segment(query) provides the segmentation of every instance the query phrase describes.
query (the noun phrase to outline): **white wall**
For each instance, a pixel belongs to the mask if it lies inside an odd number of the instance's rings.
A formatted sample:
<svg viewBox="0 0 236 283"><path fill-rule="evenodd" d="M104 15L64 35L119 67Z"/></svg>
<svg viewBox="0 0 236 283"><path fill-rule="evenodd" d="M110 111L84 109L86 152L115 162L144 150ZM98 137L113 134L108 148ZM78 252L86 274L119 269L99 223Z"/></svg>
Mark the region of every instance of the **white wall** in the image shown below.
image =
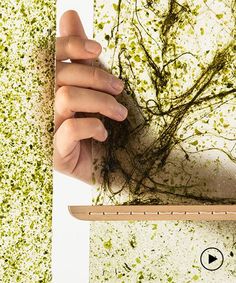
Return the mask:
<svg viewBox="0 0 236 283"><path fill-rule="evenodd" d="M89 222L78 221L71 216L68 211L68 205L91 204L91 188L84 183L54 171L54 185L53 208L53 241L52 260L53 282L56 283L85 283L89 282ZM79 13L88 37L92 38L93 24L93 1L91 0L82 1L76 0L57 0L57 36L59 36L59 31L58 27L60 18L63 12L70 9L74 9Z"/></svg>

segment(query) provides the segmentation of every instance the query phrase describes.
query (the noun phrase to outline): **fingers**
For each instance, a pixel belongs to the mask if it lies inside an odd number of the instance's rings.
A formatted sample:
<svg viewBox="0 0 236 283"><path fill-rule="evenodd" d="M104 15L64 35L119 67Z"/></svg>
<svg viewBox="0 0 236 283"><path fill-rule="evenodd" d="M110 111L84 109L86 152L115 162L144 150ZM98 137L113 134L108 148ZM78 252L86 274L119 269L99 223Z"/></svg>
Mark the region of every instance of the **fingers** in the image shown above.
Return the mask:
<svg viewBox="0 0 236 283"><path fill-rule="evenodd" d="M78 86L86 88L93 88L93 89L110 93L114 95L118 95L122 91L124 87L124 83L116 77L103 70L99 68L81 64L57 62L56 73L57 73L56 78L57 82L55 83L59 86L63 86L67 85Z"/></svg>
<svg viewBox="0 0 236 283"><path fill-rule="evenodd" d="M73 10L67 10L62 16L60 20L59 27L60 31L60 35L63 36L75 35L79 36L83 39L87 39L86 33L85 32L81 21L79 16L77 12Z"/></svg>
<svg viewBox="0 0 236 283"><path fill-rule="evenodd" d="M56 40L56 59L62 61L60 60L75 59L93 59L97 57L98 57L102 50L102 48L100 44L93 40L85 39L81 39L80 37L76 36L69 36L65 37L58 37Z"/></svg>
<svg viewBox="0 0 236 283"><path fill-rule="evenodd" d="M54 147L57 153L59 154L60 158L64 158L72 153L75 148L80 140L92 138L102 142L106 140L108 134L103 124L99 119L95 118L71 118L73 119L68 119L64 121L54 136Z"/></svg>
<svg viewBox="0 0 236 283"><path fill-rule="evenodd" d="M60 31L60 35L64 37L69 36L77 36L81 38L82 39L88 39L83 27L82 23L79 16L77 12L73 10L67 10L62 16L60 20L59 27ZM93 56L92 59L84 59L78 60L80 59L74 59L70 58L72 62L78 63L81 62L88 65L92 65L92 62L94 58ZM98 56L100 53L97 55Z"/></svg>
<svg viewBox="0 0 236 283"><path fill-rule="evenodd" d="M67 10L62 16L60 20L60 25L59 23L60 31L60 35L65 37L66 36L76 35L80 37L82 39L87 39L87 36L85 32L81 21L79 16L77 12L73 10ZM71 61L77 63L81 62L88 65L92 65L92 59L80 59L82 60L71 59Z"/></svg>
<svg viewBox="0 0 236 283"><path fill-rule="evenodd" d="M73 117L76 112L99 113L105 116L118 121L122 121L127 118L128 112L127 108L118 102L114 97L110 95L105 93L87 89L69 86L64 86L59 88L56 94L55 103L55 128L57 129L65 120Z"/></svg>
<svg viewBox="0 0 236 283"><path fill-rule="evenodd" d="M93 184L92 179L92 154L91 139L87 139L85 140L81 140L77 145L72 152L63 158L62 159L59 153L58 154L58 149L54 147L53 156L53 166L55 170L62 173L76 178L90 185L92 185Z"/></svg>

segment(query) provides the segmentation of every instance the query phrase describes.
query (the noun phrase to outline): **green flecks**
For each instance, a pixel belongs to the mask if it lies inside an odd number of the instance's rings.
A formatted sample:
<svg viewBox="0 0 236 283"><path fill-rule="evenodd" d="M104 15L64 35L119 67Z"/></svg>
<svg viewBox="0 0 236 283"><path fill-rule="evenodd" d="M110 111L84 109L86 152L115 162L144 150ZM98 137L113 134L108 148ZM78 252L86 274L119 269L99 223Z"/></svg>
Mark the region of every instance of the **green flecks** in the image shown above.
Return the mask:
<svg viewBox="0 0 236 283"><path fill-rule="evenodd" d="M136 44L133 40L130 44L130 46L133 50L134 48L135 50Z"/></svg>
<svg viewBox="0 0 236 283"><path fill-rule="evenodd" d="M121 50L126 48L126 44L124 43L123 42L120 46Z"/></svg>
<svg viewBox="0 0 236 283"><path fill-rule="evenodd" d="M104 23L102 22L98 24L98 28L102 30L104 27Z"/></svg>
<svg viewBox="0 0 236 283"><path fill-rule="evenodd" d="M103 244L105 248L110 250L112 247L112 243L110 238L107 242L103 242L105 243Z"/></svg>
<svg viewBox="0 0 236 283"><path fill-rule="evenodd" d="M144 279L144 275L142 271L141 270L138 274L138 280L143 280Z"/></svg>
<svg viewBox="0 0 236 283"><path fill-rule="evenodd" d="M167 280L169 282L173 282L173 278L172 277L168 277Z"/></svg>
<svg viewBox="0 0 236 283"><path fill-rule="evenodd" d="M215 16L219 19L222 19L224 15L222 14L218 14Z"/></svg>
<svg viewBox="0 0 236 283"><path fill-rule="evenodd" d="M20 10L20 11L22 14L25 19L27 17L26 8L25 10L25 6L26 5L22 4Z"/></svg>
<svg viewBox="0 0 236 283"><path fill-rule="evenodd" d="M160 63L161 61L159 56L158 56L154 58L154 60L156 63Z"/></svg>
<svg viewBox="0 0 236 283"><path fill-rule="evenodd" d="M104 181L99 190L106 200L100 199L100 204L167 204L177 203L201 204L206 202L209 190L222 182L224 189L226 178L232 186L236 178L230 172L224 175L225 165L219 175L226 177L220 179L214 171L217 158L225 154L219 150L225 144L230 145L225 148L230 157L223 158L224 162L235 168L235 163L231 162L235 154L231 151L235 142L233 112L235 101L234 94L223 96L227 92L234 88L232 65L234 48L226 49L225 53L219 54L232 41L234 15L225 1L208 1L206 6L203 1L160 1L160 5L155 1L114 1L96 0L100 3L105 3L104 11L100 16L96 15L97 22L103 22L106 10L111 23L105 22L104 31L110 35L109 45L111 49L103 55L104 67L110 69L127 83L123 96L130 106L130 119L115 128L113 122L107 119L106 124L111 130L110 141L119 141L101 146L105 153L100 166L103 170ZM93 243L90 254L98 256L92 258L92 282L101 282L111 274L116 274L107 280L121 282L155 282L166 283L181 282L190 283L204 281L204 279L195 280L204 270L199 262L199 245L206 245L212 241L212 235L223 243L224 234L230 234L232 245L233 224L229 233L227 225L214 223L168 222L135 222L110 223L104 231L103 223L95 226L92 241L101 233L106 240L110 236L113 242L113 252L107 252L101 242ZM103 40L105 35L97 28L95 35L98 41ZM181 255L181 261L176 261L173 266L173 257ZM100 263L112 262L110 269ZM215 13L224 15L223 19L217 19ZM219 271L220 280L224 282L223 272ZM125 5L118 12L118 6L121 2ZM220 187L218 196L224 196ZM220 111L225 122L220 121ZM224 225L221 236L217 234ZM222 130L222 135L213 129ZM227 137L234 140L227 143ZM187 245L191 249L191 253L186 249ZM200 266L194 269L193 264ZM229 251L232 249L228 241ZM124 268L124 260L128 266ZM98 280L95 275L101 275ZM230 25L225 21L231 20ZM222 127L229 124L228 128ZM121 279L116 279L119 274Z"/></svg>
<svg viewBox="0 0 236 283"><path fill-rule="evenodd" d="M140 62L141 60L140 56L139 55L135 55L134 58L134 59L136 62Z"/></svg>
<svg viewBox="0 0 236 283"><path fill-rule="evenodd" d="M131 239L129 241L131 247L134 248L137 246L137 242L136 237L135 235L132 235Z"/></svg>
<svg viewBox="0 0 236 283"><path fill-rule="evenodd" d="M110 43L108 47L110 48L108 49L112 49L116 46L112 43Z"/></svg>
<svg viewBox="0 0 236 283"><path fill-rule="evenodd" d="M199 276L198 275L195 275L191 278L195 281L198 281L199 280Z"/></svg>
<svg viewBox="0 0 236 283"><path fill-rule="evenodd" d="M198 140L196 140L192 142L190 143L195 146L198 145Z"/></svg>
<svg viewBox="0 0 236 283"><path fill-rule="evenodd" d="M141 259L139 257L135 259L138 264L141 263Z"/></svg>
<svg viewBox="0 0 236 283"><path fill-rule="evenodd" d="M108 35L105 35L105 39L108 41L110 40L110 35L106 34Z"/></svg>
<svg viewBox="0 0 236 283"><path fill-rule="evenodd" d="M158 226L158 224L152 224L152 230L157 230Z"/></svg>
<svg viewBox="0 0 236 283"><path fill-rule="evenodd" d="M0 100L0 203L1 214L0 219L1 234L0 249L0 282L51 282L52 278L51 269L52 197L53 185L52 164L53 146L53 122L54 118L53 107L55 71L54 67L56 20L56 6L54 2L48 0L40 1L35 0L29 1L18 0L20 1L1 1L0 27L1 31L0 48L0 87L1 91Z"/></svg>
<svg viewBox="0 0 236 283"><path fill-rule="evenodd" d="M118 5L114 3L113 2L113 7L115 11L118 11L119 9Z"/></svg>
<svg viewBox="0 0 236 283"><path fill-rule="evenodd" d="M196 135L202 135L202 132L200 131L196 128L194 131Z"/></svg>

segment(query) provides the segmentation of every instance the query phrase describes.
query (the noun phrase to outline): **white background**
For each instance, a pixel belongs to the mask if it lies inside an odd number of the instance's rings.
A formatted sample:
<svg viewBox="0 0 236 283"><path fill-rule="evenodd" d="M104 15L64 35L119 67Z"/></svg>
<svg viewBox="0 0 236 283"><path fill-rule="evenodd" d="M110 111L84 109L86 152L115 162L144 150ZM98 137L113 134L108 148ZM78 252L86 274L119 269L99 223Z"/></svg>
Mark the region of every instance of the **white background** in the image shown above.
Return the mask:
<svg viewBox="0 0 236 283"><path fill-rule="evenodd" d="M85 283L89 282L89 222L86 222L77 220L70 215L68 211L68 205L84 205L91 204L91 187L80 181L54 171L53 186L53 238L52 263L53 283ZM82 1L76 0L57 0L57 36L59 36L59 19L64 12L71 9L76 10L79 14L83 23L86 33L89 38L92 38L93 30L93 1L91 0Z"/></svg>

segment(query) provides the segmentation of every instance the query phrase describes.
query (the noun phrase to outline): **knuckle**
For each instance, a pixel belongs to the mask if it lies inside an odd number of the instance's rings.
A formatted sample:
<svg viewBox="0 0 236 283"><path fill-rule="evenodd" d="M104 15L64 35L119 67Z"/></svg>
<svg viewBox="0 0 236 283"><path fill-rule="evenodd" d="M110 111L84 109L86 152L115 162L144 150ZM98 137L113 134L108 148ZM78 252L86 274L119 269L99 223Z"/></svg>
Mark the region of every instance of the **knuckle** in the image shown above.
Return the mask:
<svg viewBox="0 0 236 283"><path fill-rule="evenodd" d="M64 121L62 125L65 137L66 136L71 136L69 137L73 136L77 129L77 124L75 119L68 119Z"/></svg>
<svg viewBox="0 0 236 283"><path fill-rule="evenodd" d="M68 86L64 86L60 87L57 91L57 93L55 99L55 106L56 110L60 113L63 108L64 110L64 106L69 104L68 103L68 102L70 98L69 95L70 97L70 87Z"/></svg>
<svg viewBox="0 0 236 283"><path fill-rule="evenodd" d="M99 67L91 66L90 69L90 75L92 82L93 83L97 85L101 85L105 88L107 88L111 83L111 75L107 73L107 72L100 68Z"/></svg>
<svg viewBox="0 0 236 283"><path fill-rule="evenodd" d="M91 73L92 81L94 82L99 81L100 75L100 73L98 68L93 66L92 68L91 66Z"/></svg>
<svg viewBox="0 0 236 283"><path fill-rule="evenodd" d="M85 42L86 41L78 36L74 35L69 35L71 36L68 36L66 41L65 44L66 44L65 49L66 49L68 54L73 54L78 49L79 49L81 53L84 48Z"/></svg>
<svg viewBox="0 0 236 283"><path fill-rule="evenodd" d="M105 104L106 108L110 110L112 112L114 112L116 110L118 102L117 101L113 96L109 95L106 97Z"/></svg>
<svg viewBox="0 0 236 283"><path fill-rule="evenodd" d="M83 40L78 36L74 35L70 35L68 36L67 37L67 38L65 42L65 46L66 54L67 52L68 56L73 56L71 55L76 54L78 49L79 49L80 53L82 51L83 47Z"/></svg>
<svg viewBox="0 0 236 283"><path fill-rule="evenodd" d="M62 86L59 90L59 95L60 99L64 99L62 100L66 102L69 100L70 92L70 87L68 86Z"/></svg>
<svg viewBox="0 0 236 283"><path fill-rule="evenodd" d="M55 69L56 73L56 85L60 85L62 80L61 80L63 68L63 64L62 63L57 61L56 64L56 71Z"/></svg>
<svg viewBox="0 0 236 283"><path fill-rule="evenodd" d="M94 127L96 132L99 133L103 131L104 129L104 127L102 121L96 118L94 118L93 121Z"/></svg>
<svg viewBox="0 0 236 283"><path fill-rule="evenodd" d="M73 49L74 43L74 36L68 36L65 44L66 45L65 48L70 55L70 51Z"/></svg>

